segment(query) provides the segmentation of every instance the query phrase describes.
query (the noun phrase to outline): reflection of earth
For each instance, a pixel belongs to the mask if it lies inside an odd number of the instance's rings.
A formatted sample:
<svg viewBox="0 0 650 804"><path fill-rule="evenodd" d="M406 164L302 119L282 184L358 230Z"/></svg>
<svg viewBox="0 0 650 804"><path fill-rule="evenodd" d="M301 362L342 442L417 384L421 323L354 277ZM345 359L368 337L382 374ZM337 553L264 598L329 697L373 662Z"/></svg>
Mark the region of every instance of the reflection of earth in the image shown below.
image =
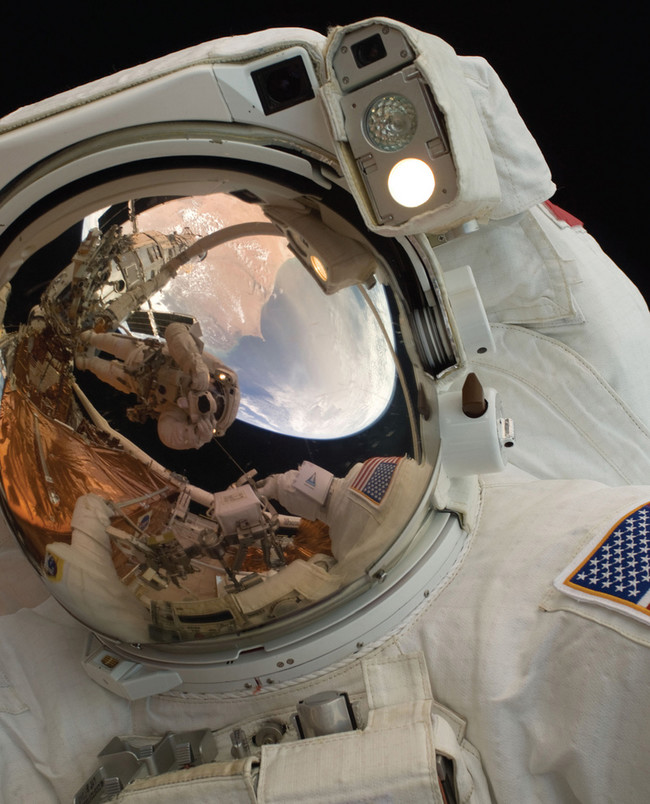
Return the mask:
<svg viewBox="0 0 650 804"><path fill-rule="evenodd" d="M211 251L204 260L178 275L154 300L155 308L194 315L200 321L206 347L238 372L242 395L239 419L272 431L306 438L339 438L367 428L382 415L392 399L395 377L390 350L370 309L357 289L349 288L327 297L299 262L292 257L283 238L255 236L232 242ZM225 194L173 201L139 216L139 230L179 231L187 226L196 236L244 221L265 220L260 209ZM370 294L384 321L389 321L388 305L380 287Z"/></svg>

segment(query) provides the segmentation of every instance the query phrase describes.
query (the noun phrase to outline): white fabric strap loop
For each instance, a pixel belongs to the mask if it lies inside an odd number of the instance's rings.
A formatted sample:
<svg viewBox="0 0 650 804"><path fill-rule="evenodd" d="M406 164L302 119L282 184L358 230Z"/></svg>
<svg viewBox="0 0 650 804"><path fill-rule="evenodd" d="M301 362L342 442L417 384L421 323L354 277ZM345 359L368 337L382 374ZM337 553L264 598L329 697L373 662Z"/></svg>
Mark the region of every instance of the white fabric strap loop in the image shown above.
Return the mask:
<svg viewBox="0 0 650 804"><path fill-rule="evenodd" d="M252 757L234 762L218 762L136 781L120 794L117 801L141 804L157 804L181 800L194 804L217 800L237 804L305 804L409 804L422 801L445 804L438 777L436 757L441 754L453 762L457 800L466 804L489 804L491 800L477 753L463 739L465 723L432 700L429 678L422 653L362 662L369 708L368 722L365 729L263 746L259 768L259 782L255 788L258 760Z"/></svg>

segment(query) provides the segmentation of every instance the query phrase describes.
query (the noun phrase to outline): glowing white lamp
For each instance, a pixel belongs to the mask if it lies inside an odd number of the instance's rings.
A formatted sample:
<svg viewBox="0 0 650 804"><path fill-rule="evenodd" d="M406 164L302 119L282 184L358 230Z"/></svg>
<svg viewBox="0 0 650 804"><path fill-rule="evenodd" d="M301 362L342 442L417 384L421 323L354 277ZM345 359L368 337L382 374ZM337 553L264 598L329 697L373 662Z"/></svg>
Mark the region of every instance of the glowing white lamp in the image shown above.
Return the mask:
<svg viewBox="0 0 650 804"><path fill-rule="evenodd" d="M417 207L428 201L433 194L435 187L435 176L430 166L420 159L412 158L406 158L397 163L391 170L387 181L389 193L396 202L402 206L409 208Z"/></svg>
<svg viewBox="0 0 650 804"><path fill-rule="evenodd" d="M319 278L324 282L326 282L328 278L328 272L325 266L321 260L315 255L311 255L310 260L312 267Z"/></svg>

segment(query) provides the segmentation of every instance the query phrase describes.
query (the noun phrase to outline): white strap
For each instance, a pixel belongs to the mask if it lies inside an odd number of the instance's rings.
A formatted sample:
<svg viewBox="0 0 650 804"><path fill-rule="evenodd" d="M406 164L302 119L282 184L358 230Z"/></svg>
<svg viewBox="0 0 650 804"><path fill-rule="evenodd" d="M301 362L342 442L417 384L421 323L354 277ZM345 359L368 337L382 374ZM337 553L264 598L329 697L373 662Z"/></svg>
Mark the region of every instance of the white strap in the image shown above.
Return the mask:
<svg viewBox="0 0 650 804"><path fill-rule="evenodd" d="M362 662L370 709L365 729L263 746L256 794L254 784L259 760L252 758L230 762L214 763L135 782L119 795L117 801L141 804L169 804L181 801L193 804L218 801L247 804L409 804L413 802L443 803L435 757L440 753L453 761L455 784L459 800L467 804L489 804L491 799L478 755L462 738L464 722L452 714L450 723L445 710L432 700L428 672L422 653L380 661L372 660Z"/></svg>
<svg viewBox="0 0 650 804"><path fill-rule="evenodd" d="M119 803L146 804L213 804L217 802L226 802L230 804L255 804L254 779L258 763L254 758L250 758L228 762L216 762L154 777L134 781L114 800Z"/></svg>
<svg viewBox="0 0 650 804"><path fill-rule="evenodd" d="M424 702L394 708L395 722L388 714L388 708L384 709L377 725L371 722L365 730L314 738L292 743L264 747L258 791L258 804L346 804L389 801L395 804L411 804L415 802L443 803L437 777L435 753L428 710Z"/></svg>

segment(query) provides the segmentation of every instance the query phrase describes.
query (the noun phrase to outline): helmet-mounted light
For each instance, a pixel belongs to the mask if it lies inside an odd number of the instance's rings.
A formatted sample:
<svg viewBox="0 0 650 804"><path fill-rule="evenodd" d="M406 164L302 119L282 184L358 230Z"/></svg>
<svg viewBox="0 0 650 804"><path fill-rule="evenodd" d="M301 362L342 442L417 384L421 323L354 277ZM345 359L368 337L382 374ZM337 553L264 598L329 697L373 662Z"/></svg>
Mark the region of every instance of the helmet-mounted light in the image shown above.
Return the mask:
<svg viewBox="0 0 650 804"><path fill-rule="evenodd" d="M389 20L374 19L333 31L326 56L329 81L322 90L343 171L370 229L383 234L447 231L470 219L485 217L499 198L498 182L490 150L468 87L464 79L456 55L445 42Z"/></svg>
<svg viewBox="0 0 650 804"><path fill-rule="evenodd" d="M453 199L457 193L455 170L444 128L444 122L422 73L414 66L415 54L404 35L397 29L376 24L367 29L356 30L347 35L332 60L333 69L344 92L341 103L349 145L378 221L401 224L411 216L411 210L425 206L434 208ZM389 64L392 68L388 76L384 73Z"/></svg>
<svg viewBox="0 0 650 804"><path fill-rule="evenodd" d="M344 225L343 221L336 222L334 214L326 224L315 209L268 206L263 207L265 213L287 239L290 250L304 265L326 294L330 295L345 287L367 283L371 279L377 268L377 258L365 245L335 229L337 225Z"/></svg>

